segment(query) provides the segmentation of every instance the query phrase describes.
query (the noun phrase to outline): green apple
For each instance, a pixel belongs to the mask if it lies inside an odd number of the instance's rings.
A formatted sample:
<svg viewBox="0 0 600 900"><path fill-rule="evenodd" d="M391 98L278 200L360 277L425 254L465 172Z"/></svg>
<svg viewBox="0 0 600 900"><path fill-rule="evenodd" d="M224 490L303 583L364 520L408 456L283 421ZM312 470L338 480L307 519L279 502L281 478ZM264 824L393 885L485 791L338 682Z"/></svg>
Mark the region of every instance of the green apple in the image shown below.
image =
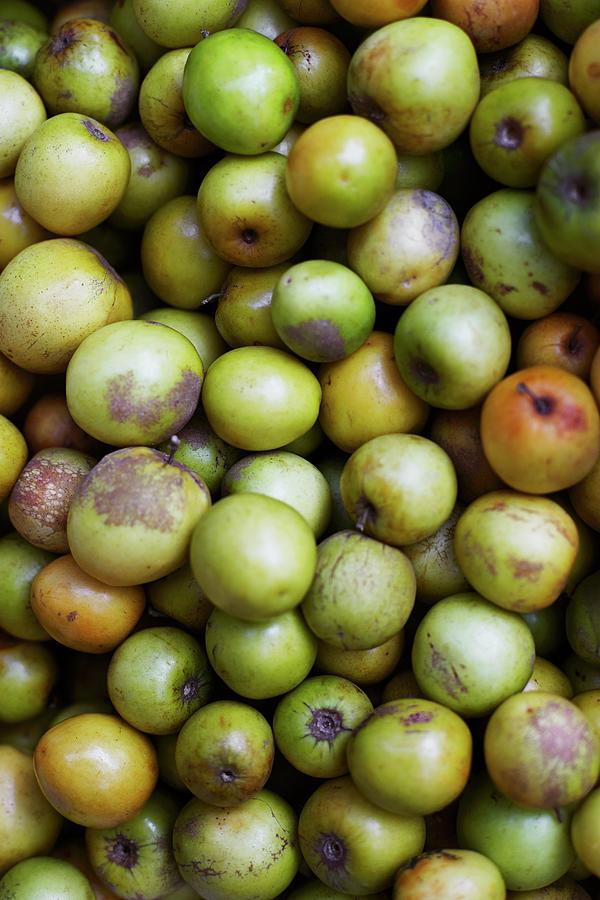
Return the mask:
<svg viewBox="0 0 600 900"><path fill-rule="evenodd" d="M266 152L256 156L227 155L213 166L203 179L198 192L198 219L209 242L222 259L239 266L262 267L273 266L285 261L299 251L310 234L312 222L292 201L286 189L286 158L277 152Z"/></svg>
<svg viewBox="0 0 600 900"><path fill-rule="evenodd" d="M26 78L31 78L36 55L40 47L47 39L47 31L41 31L22 21L2 17L2 11L0 6L0 65L2 69L14 71Z"/></svg>
<svg viewBox="0 0 600 900"><path fill-rule="evenodd" d="M110 128L116 128L129 117L135 105L139 82L139 66L133 52L125 45L117 32L108 24L92 18L77 18L66 21L39 50L34 64L33 81L50 114L73 112L96 119Z"/></svg>
<svg viewBox="0 0 600 900"><path fill-rule="evenodd" d="M571 594L566 613L566 636L571 647L580 659L592 665L598 665L600 660L598 634L600 627L598 620L598 610L596 601L598 586L600 582L600 572L596 571L579 582Z"/></svg>
<svg viewBox="0 0 600 900"><path fill-rule="evenodd" d="M109 17L109 23L123 39L126 44L131 48L139 64L142 71L148 71L164 52L164 47L150 38L142 28L134 11L133 0L117 0L112 7Z"/></svg>
<svg viewBox="0 0 600 900"><path fill-rule="evenodd" d="M417 598L421 603L431 605L447 596L470 589L467 580L458 562L454 548L454 536L457 522L465 507L457 503L450 516L434 534L420 541L402 548L412 565L415 573Z"/></svg>
<svg viewBox="0 0 600 900"><path fill-rule="evenodd" d="M293 609L264 621L249 621L234 617L217 608L211 614L206 626L205 639L209 660L216 673L227 686L242 698L263 699L280 696L292 690L307 677L315 662L317 651L317 640L306 624L299 609Z"/></svg>
<svg viewBox="0 0 600 900"><path fill-rule="evenodd" d="M511 338L508 322L503 312L487 294L473 287L455 284L436 287L426 291L414 300L400 318L394 332L394 354L400 374L410 389L422 399L433 406L449 409L463 409L471 407L482 401L489 391L505 374L511 355Z"/></svg>
<svg viewBox="0 0 600 900"><path fill-rule="evenodd" d="M88 859L94 872L108 888L118 896L130 900L142 894L146 897L163 897L182 883L174 857L171 842L172 829L180 807L179 798L159 787L136 815L126 823L113 828L87 828L85 834L85 842Z"/></svg>
<svg viewBox="0 0 600 900"><path fill-rule="evenodd" d="M574 44L579 36L586 28L600 17L600 5L599 0L575 0L575 2L567 3L563 0L541 0L540 6L541 18L543 22L554 35L568 44Z"/></svg>
<svg viewBox="0 0 600 900"><path fill-rule="evenodd" d="M300 101L296 117L297 122L309 124L323 118L344 112L347 106L346 84L348 67L350 62L350 53L340 39L325 29L306 26L299 26L284 30L274 39L294 66L299 82Z"/></svg>
<svg viewBox="0 0 600 900"><path fill-rule="evenodd" d="M0 0L0 18L24 22L39 31L48 32L48 21L46 15L31 2L28 0Z"/></svg>
<svg viewBox="0 0 600 900"><path fill-rule="evenodd" d="M467 725L459 715L442 705L425 699L407 698L388 702L377 707L353 732L347 745L347 758L350 775L357 789L374 804L390 812L403 815L429 815L442 809L457 799L467 784L471 769L472 749L472 735Z"/></svg>
<svg viewBox="0 0 600 900"><path fill-rule="evenodd" d="M311 630L322 640L338 648L351 650L369 649L382 644L400 631L406 623L414 605L416 590L416 581L411 563L400 550L353 531L341 531L328 537L319 545L315 575L302 603L302 612Z"/></svg>
<svg viewBox="0 0 600 900"><path fill-rule="evenodd" d="M247 5L236 23L236 27L250 29L273 39L283 32L294 27L296 23L286 12L278 2L278 0L248 0Z"/></svg>
<svg viewBox="0 0 600 900"><path fill-rule="evenodd" d="M458 836L461 846L483 854L498 866L508 889L522 891L537 889L548 885L565 874L575 859L575 853L569 837L571 814L567 809L541 810L516 805L498 791L487 775L478 775L472 779L460 799L457 823Z"/></svg>
<svg viewBox="0 0 600 900"><path fill-rule="evenodd" d="M13 175L22 148L28 139L47 117L43 101L38 93L22 75L3 68L0 72L0 119L3 124L0 140L0 179Z"/></svg>
<svg viewBox="0 0 600 900"><path fill-rule="evenodd" d="M376 30L359 45L352 58L348 74L348 92L353 111L379 124L400 151L418 154L429 153L446 147L459 136L467 124L479 98L480 84L477 57L473 45L465 32L452 23L439 19L417 16L386 25Z"/></svg>
<svg viewBox="0 0 600 900"><path fill-rule="evenodd" d="M341 493L344 505L359 530L372 537L396 546L414 543L434 533L450 515L456 502L457 486L455 469L448 455L429 439L413 434L386 434L371 439L360 446L347 460L340 478Z"/></svg>
<svg viewBox="0 0 600 900"><path fill-rule="evenodd" d="M84 571L107 584L126 586L150 582L173 572L186 561L191 535L198 520L210 506L210 495L205 485L185 467L169 461L167 455L145 447L133 447L108 453L92 470L71 504L67 525L67 532L71 552L77 563Z"/></svg>
<svg viewBox="0 0 600 900"><path fill-rule="evenodd" d="M300 860L297 838L297 817L291 806L283 798L269 790L263 790L254 797L235 806L224 809L212 806L196 798L189 801L177 816L173 832L173 843L175 858L182 876L198 893L214 900L270 900L279 897L295 876Z"/></svg>
<svg viewBox="0 0 600 900"><path fill-rule="evenodd" d="M574 95L565 85L543 78L529 78L520 79L500 85L480 102L471 119L469 130L471 145L476 161L486 174L502 184L516 188L535 187L544 162L561 144L585 131L585 116Z"/></svg>
<svg viewBox="0 0 600 900"><path fill-rule="evenodd" d="M96 894L89 881L81 871L69 862L48 856L35 856L19 862L0 879L0 900L10 900L21 897L30 900L95 900Z"/></svg>
<svg viewBox="0 0 600 900"><path fill-rule="evenodd" d="M553 312L575 289L581 276L576 262L565 258L564 254L557 254L547 242L540 224L539 201L533 192L506 188L487 194L469 210L463 222L461 237L462 254L469 278L474 285L491 296L506 314L519 319L535 319Z"/></svg>
<svg viewBox="0 0 600 900"><path fill-rule="evenodd" d="M393 193L397 169L396 153L392 142L376 125L351 114L326 117L314 123L301 134L289 152L286 173L287 189L295 206L313 221L336 228L351 228L367 222L382 209Z"/></svg>
<svg viewBox="0 0 600 900"><path fill-rule="evenodd" d="M241 267L237 266L230 271L222 286L214 318L217 329L230 348L260 344L286 350L286 345L275 329L271 313L273 291L280 277L289 268L289 264L284 262L278 265L258 268Z"/></svg>
<svg viewBox="0 0 600 900"><path fill-rule="evenodd" d="M329 522L332 506L331 493L326 479L315 465L298 454L283 450L245 455L230 467L221 482L221 496L250 492L264 494L287 503L303 516L319 539Z"/></svg>
<svg viewBox="0 0 600 900"><path fill-rule="evenodd" d="M4 635L0 635L0 723L13 723L25 721L41 713L47 705L58 678L58 665L53 651L48 644L37 641L24 641Z"/></svg>
<svg viewBox="0 0 600 900"><path fill-rule="evenodd" d="M183 96L186 110L191 121L202 134L215 144L230 153L255 155L269 150L277 144L285 134L296 116L300 95L298 80L294 67L273 41L261 34L246 28L229 28L213 34L196 44L186 63L183 82Z"/></svg>
<svg viewBox="0 0 600 900"><path fill-rule="evenodd" d="M31 585L38 572L54 559L53 553L34 547L16 532L12 532L0 537L0 628L12 636L26 640L47 640L49 636L39 622L31 609L30 600Z"/></svg>
<svg viewBox="0 0 600 900"><path fill-rule="evenodd" d="M255 346L237 348L221 355L209 368L203 386L202 403L211 428L224 440L236 447L251 451L276 449L303 435L318 418L321 390L318 380L308 367L296 357L276 348Z"/></svg>
<svg viewBox="0 0 600 900"><path fill-rule="evenodd" d="M522 613L531 612L551 605L564 589L576 557L579 541L576 525L567 512L550 498L533 496L512 491L495 491L479 497L464 510L457 523L454 542L456 556L466 578L475 590L500 607Z"/></svg>
<svg viewBox="0 0 600 900"><path fill-rule="evenodd" d="M523 78L534 77L548 79L564 85L568 85L568 60L565 53L549 39L538 34L530 33L523 40L512 46L498 52L485 54L480 57L481 96L483 97L500 85Z"/></svg>
<svg viewBox="0 0 600 900"><path fill-rule="evenodd" d="M574 848L583 864L596 876L600 877L598 826L600 822L600 788L595 788L585 799L575 812L571 827L571 836Z"/></svg>
<svg viewBox="0 0 600 900"><path fill-rule="evenodd" d="M161 614L183 625L193 633L201 633L212 610L213 606L200 589L193 575L190 564L186 563L174 572L162 578L152 582L148 586L148 599L151 606Z"/></svg>
<svg viewBox="0 0 600 900"><path fill-rule="evenodd" d="M310 526L300 513L284 502L261 493L235 493L218 500L198 523L193 534L190 547L190 559L195 578L210 601L230 615L253 621L265 620L292 609L299 604L309 588L315 572L317 556L315 536Z"/></svg>
<svg viewBox="0 0 600 900"><path fill-rule="evenodd" d="M360 275L378 300L393 305L405 305L428 289L445 282L451 274L459 252L459 226L455 215L449 204L437 193L419 188L404 188L397 190L379 213L367 223L351 230L348 236L348 262L352 269Z"/></svg>
<svg viewBox="0 0 600 900"><path fill-rule="evenodd" d="M179 732L175 749L175 760L178 773L187 789L205 803L221 807L231 807L248 800L262 790L270 775L274 757L274 742L272 729L265 716L248 704L232 700L219 700L204 706L190 717Z"/></svg>
<svg viewBox="0 0 600 900"><path fill-rule="evenodd" d="M215 359L228 349L227 345L221 337L215 324L214 317L207 313L194 310L181 309L168 307L161 307L156 309L148 310L137 317L141 320L155 322L168 326L179 332L189 339L196 349L206 370Z"/></svg>
<svg viewBox="0 0 600 900"><path fill-rule="evenodd" d="M504 699L523 689L532 672L535 658L535 648L532 634L524 621L518 614L502 609L487 601L475 592L463 592L443 599L428 610L417 628L412 649L412 666L419 686L426 696L465 717L485 715L495 709Z"/></svg>
<svg viewBox="0 0 600 900"><path fill-rule="evenodd" d="M173 445L170 440L158 446L158 449L171 456L174 461L188 467L193 472L205 483L214 499L219 495L224 475L242 455L242 451L223 440L212 430L204 413L200 410L194 414L187 424L178 432L175 452L173 452Z"/></svg>
<svg viewBox="0 0 600 900"><path fill-rule="evenodd" d="M159 323L135 320L107 326L88 336L77 349L69 363L66 379L66 394L69 411L75 422L92 436L114 446L127 446L159 443L174 434L188 422L197 407L204 373L202 362L194 346L182 333Z"/></svg>
<svg viewBox="0 0 600 900"><path fill-rule="evenodd" d="M278 749L297 770L315 778L332 778L347 774L346 749L352 733L373 711L372 703L364 691L348 679L332 675L321 675L308 678L280 700L273 715L273 732Z"/></svg>
<svg viewBox="0 0 600 900"><path fill-rule="evenodd" d="M196 196L185 195L169 200L153 213L144 229L141 246L141 262L144 279L157 297L173 307L185 310L194 310L200 307L207 298L219 291L231 267L215 252L198 220ZM202 357L206 368L210 363Z"/></svg>
<svg viewBox="0 0 600 900"><path fill-rule="evenodd" d="M207 33L217 32L223 29L230 29L246 6L247 0L191 0L133 0L133 10L143 31L154 41L163 47L173 48L193 46L204 39Z"/></svg>
<svg viewBox="0 0 600 900"><path fill-rule="evenodd" d="M600 272L600 261L596 252L600 238L600 215L597 201L600 190L600 130L594 130L566 141L546 162L538 180L534 210L536 223L549 249L563 264L594 273Z"/></svg>
<svg viewBox="0 0 600 900"><path fill-rule="evenodd" d="M288 347L299 356L312 362L331 362L348 356L360 347L369 336L375 323L375 304L371 293L363 280L350 269L338 263L327 260L307 260L291 267L282 274L274 288L271 305L272 320L278 334Z"/></svg>
<svg viewBox="0 0 600 900"><path fill-rule="evenodd" d="M394 882L395 900L409 899L413 895L414 900L423 900L440 892L443 897L461 897L461 900L477 900L484 897L488 900L503 900L507 897L505 884L499 869L488 857L477 852L453 847L449 849L433 849L410 861L406 866L399 869ZM532 895L524 900L535 900Z"/></svg>

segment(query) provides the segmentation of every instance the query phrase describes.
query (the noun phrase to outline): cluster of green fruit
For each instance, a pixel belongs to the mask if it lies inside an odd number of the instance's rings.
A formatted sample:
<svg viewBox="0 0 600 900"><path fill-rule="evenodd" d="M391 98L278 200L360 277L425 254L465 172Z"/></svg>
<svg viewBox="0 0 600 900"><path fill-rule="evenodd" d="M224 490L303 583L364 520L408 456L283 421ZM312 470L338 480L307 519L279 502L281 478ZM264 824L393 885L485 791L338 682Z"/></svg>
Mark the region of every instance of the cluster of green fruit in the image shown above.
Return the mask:
<svg viewBox="0 0 600 900"><path fill-rule="evenodd" d="M0 900L190 900L334 900L345 896L395 900L582 900L600 895L600 329L600 0L353 0L0 0Z"/></svg>

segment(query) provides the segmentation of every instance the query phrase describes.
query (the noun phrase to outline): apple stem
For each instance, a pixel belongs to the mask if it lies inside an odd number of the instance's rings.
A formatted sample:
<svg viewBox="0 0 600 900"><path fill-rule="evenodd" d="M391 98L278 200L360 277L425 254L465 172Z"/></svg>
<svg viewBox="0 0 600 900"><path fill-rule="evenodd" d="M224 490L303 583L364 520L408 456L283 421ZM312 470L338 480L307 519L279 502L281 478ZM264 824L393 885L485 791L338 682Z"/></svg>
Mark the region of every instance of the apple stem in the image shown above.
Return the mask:
<svg viewBox="0 0 600 900"><path fill-rule="evenodd" d="M201 301L201 306L205 306L217 301L221 299L223 295L223 292L216 292L209 295Z"/></svg>
<svg viewBox="0 0 600 900"><path fill-rule="evenodd" d="M577 353L580 349L581 345L579 341L579 334L582 329L582 324L577 324L569 338L567 348L570 353Z"/></svg>
<svg viewBox="0 0 600 900"><path fill-rule="evenodd" d="M367 524L372 516L374 511L372 505L365 500L361 500L357 505L356 510L358 514L355 524L355 528L361 533L363 533Z"/></svg>
<svg viewBox="0 0 600 900"><path fill-rule="evenodd" d="M520 394L525 394L533 400L535 411L541 415L549 415L552 411L554 405L551 398L536 395L525 383L519 382L516 389Z"/></svg>
<svg viewBox="0 0 600 900"><path fill-rule="evenodd" d="M179 437L176 435L172 435L169 441L169 454L167 464L172 464L174 455L181 443Z"/></svg>

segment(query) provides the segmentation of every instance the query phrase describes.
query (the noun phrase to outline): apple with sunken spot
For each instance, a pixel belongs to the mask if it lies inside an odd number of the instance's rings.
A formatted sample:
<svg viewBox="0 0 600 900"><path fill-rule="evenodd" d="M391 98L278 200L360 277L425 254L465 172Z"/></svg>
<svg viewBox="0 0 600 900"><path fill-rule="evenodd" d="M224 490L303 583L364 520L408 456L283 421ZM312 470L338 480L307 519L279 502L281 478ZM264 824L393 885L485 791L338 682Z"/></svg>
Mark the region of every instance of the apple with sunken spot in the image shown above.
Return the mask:
<svg viewBox="0 0 600 900"><path fill-rule="evenodd" d="M585 380L590 377L594 356L600 345L600 332L594 323L587 318L572 312L560 310L545 317L535 320L521 333L516 350L516 367L520 369L538 365L554 365L565 369Z"/></svg>
<svg viewBox="0 0 600 900"><path fill-rule="evenodd" d="M291 62L275 43L263 35L248 29L232 27L209 35L195 45L186 62L183 80L183 95L185 107L190 120L203 135L219 147L230 153L255 155L271 149L281 140L294 120L298 109L300 92L297 74Z"/></svg>
<svg viewBox="0 0 600 900"><path fill-rule="evenodd" d="M69 362L66 378L66 396L69 410L75 422L95 438L113 446L125 446L157 444L174 434L189 421L198 404L204 373L203 364L194 346L181 332L157 322L135 320L108 325L91 334L80 345Z"/></svg>
<svg viewBox="0 0 600 900"><path fill-rule="evenodd" d="M597 462L600 452L600 418L596 402L591 391L584 381L567 371L554 366L534 366L508 375L494 386L484 401L481 414L481 437L484 452L491 466L501 479L517 491L536 494L543 494L565 489L582 481Z"/></svg>

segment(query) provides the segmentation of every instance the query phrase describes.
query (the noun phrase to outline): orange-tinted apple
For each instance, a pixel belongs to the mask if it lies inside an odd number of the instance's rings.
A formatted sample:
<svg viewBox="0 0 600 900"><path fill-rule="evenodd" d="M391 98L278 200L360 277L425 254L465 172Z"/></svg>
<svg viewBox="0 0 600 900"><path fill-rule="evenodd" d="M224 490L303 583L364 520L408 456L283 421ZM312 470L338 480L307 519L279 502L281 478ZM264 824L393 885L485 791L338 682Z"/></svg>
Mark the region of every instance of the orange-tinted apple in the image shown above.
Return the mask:
<svg viewBox="0 0 600 900"><path fill-rule="evenodd" d="M588 474L600 454L600 416L592 392L580 378L556 366L533 366L513 373L496 384L483 403L481 418L481 435L484 452L491 466L508 485L522 492L540 494L558 491L576 484Z"/></svg>
<svg viewBox="0 0 600 900"><path fill-rule="evenodd" d="M558 366L584 379L588 378L594 355L600 344L600 331L588 318L565 311L558 311L532 322L521 335L517 347L516 365L519 369L540 365ZM600 378L600 359L597 373Z"/></svg>

